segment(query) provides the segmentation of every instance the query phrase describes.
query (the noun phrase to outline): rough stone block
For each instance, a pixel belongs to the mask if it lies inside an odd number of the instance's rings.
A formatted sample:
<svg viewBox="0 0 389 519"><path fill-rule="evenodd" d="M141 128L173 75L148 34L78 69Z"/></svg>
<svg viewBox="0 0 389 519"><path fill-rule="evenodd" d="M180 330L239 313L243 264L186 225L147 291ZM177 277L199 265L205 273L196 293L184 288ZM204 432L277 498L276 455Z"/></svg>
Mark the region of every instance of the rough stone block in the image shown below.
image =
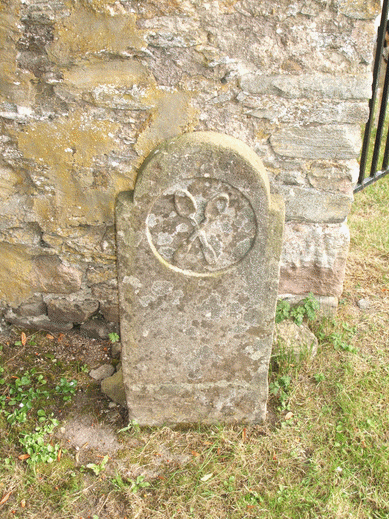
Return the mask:
<svg viewBox="0 0 389 519"><path fill-rule="evenodd" d="M34 258L32 274L32 282L37 291L59 293L70 293L78 291L81 286L82 276L82 272L77 268L65 265L57 256L46 256L42 255Z"/></svg>
<svg viewBox="0 0 389 519"><path fill-rule="evenodd" d="M310 185L316 189L327 191L339 191L351 197L352 195L353 186L357 180L359 172L359 165L356 159L342 162L334 161L315 161L309 165L307 174Z"/></svg>
<svg viewBox="0 0 389 519"><path fill-rule="evenodd" d="M166 17L158 17L148 20L141 21L139 25L143 29L149 29L147 36L147 40L150 46L155 47L170 48L175 47L179 48L192 47L207 43L207 33L199 27L199 22L195 18L187 17Z"/></svg>
<svg viewBox="0 0 389 519"><path fill-rule="evenodd" d="M103 320L99 319L91 319L81 325L80 330L81 333L91 338L98 339L108 339L110 333L115 332L116 334L119 330L117 323L108 323Z"/></svg>
<svg viewBox="0 0 389 519"><path fill-rule="evenodd" d="M350 209L352 201L352 195L346 195L342 193L323 191L319 191L315 189L297 186L274 184L274 191L283 196L285 203L286 221L296 221L316 223L339 223L345 221Z"/></svg>
<svg viewBox="0 0 389 519"><path fill-rule="evenodd" d="M31 296L33 291L31 284L31 272L33 267L31 255L27 246L16 244L11 244L4 242L0 242L0 299L10 304L18 305Z"/></svg>
<svg viewBox="0 0 389 519"><path fill-rule="evenodd" d="M47 307L41 296L35 296L28 300L18 307L15 311L16 314L22 317L36 317L42 315L47 315Z"/></svg>
<svg viewBox="0 0 389 519"><path fill-rule="evenodd" d="M47 315L43 315L34 317L20 316L16 314L11 310L8 310L5 315L5 320L13 324L21 327L34 329L37 330L43 330L51 332L61 332L70 331L73 327L73 323L68 323L51 321Z"/></svg>
<svg viewBox="0 0 389 519"><path fill-rule="evenodd" d="M100 312L104 317L108 321L118 323L119 321L118 289L117 288L117 279L111 279L104 283L99 283L91 287L91 290L94 297L100 301ZM116 274L116 268L115 271Z"/></svg>
<svg viewBox="0 0 389 519"><path fill-rule="evenodd" d="M124 388L123 378L123 374L122 369L120 369L111 376L102 380L101 384L101 388L102 392L108 396L112 400L121 406L126 407L126 396Z"/></svg>
<svg viewBox="0 0 389 519"><path fill-rule="evenodd" d="M245 108L245 114L261 119L265 119L277 124L290 124L294 125L298 120L300 125L335 124L358 124L368 118L368 103L364 100L362 101L333 99L335 100L312 98L313 99L299 98L297 99L285 98L274 95L265 95L255 96L247 95L240 93L238 99Z"/></svg>
<svg viewBox="0 0 389 519"><path fill-rule="evenodd" d="M99 302L95 300L83 299L80 296L74 299L64 298L54 298L47 301L47 312L50 319L57 322L70 322L79 324L86 321L98 312L99 306Z"/></svg>
<svg viewBox="0 0 389 519"><path fill-rule="evenodd" d="M115 371L115 368L110 364L103 364L97 368L93 369L89 372L89 375L94 379L98 381L101 381L107 378L112 376Z"/></svg>
<svg viewBox="0 0 389 519"><path fill-rule="evenodd" d="M200 132L184 135L163 144L152 153L140 171L134 192L121 193L117 206L117 234L123 377L130 419L135 419L139 424L160 425L164 423L219 422L262 422L266 414L268 364L271 350L283 223L283 204L278 197L270 195L267 175L257 155L242 142L227 136L210 132Z"/></svg>
<svg viewBox="0 0 389 519"><path fill-rule="evenodd" d="M100 312L107 321L112 322L119 323L120 319L119 312L119 305L110 301L101 301L100 304Z"/></svg>
<svg viewBox="0 0 389 519"><path fill-rule="evenodd" d="M304 127L294 127L284 128L271 135L270 142L275 153L284 157L295 158L341 160L354 159L359 155L361 147L361 131L359 126L355 125L330 125L326 126Z"/></svg>
<svg viewBox="0 0 389 519"><path fill-rule="evenodd" d="M312 225L298 224L290 222L285 227L283 250L281 260L281 271L279 289L279 294L307 294L311 292L319 295L340 297L342 291L346 261L350 237L347 225Z"/></svg>
<svg viewBox="0 0 389 519"><path fill-rule="evenodd" d="M374 19L378 16L380 9L380 0L337 0L336 4L338 5L341 13L351 18L360 19Z"/></svg>
<svg viewBox="0 0 389 519"><path fill-rule="evenodd" d="M113 343L111 347L111 356L114 358L120 358L122 349L121 343L119 342L115 342L117 343Z"/></svg>
<svg viewBox="0 0 389 519"><path fill-rule="evenodd" d="M258 72L243 75L240 80L240 85L243 90L252 94L273 94L281 97L296 98L314 98L318 96L322 98L337 99L361 99L365 100L370 98L371 94L371 79L370 75L352 76L339 75L335 76L328 74L316 74L292 75L288 74L278 75L266 75L262 70Z"/></svg>
<svg viewBox="0 0 389 519"><path fill-rule="evenodd" d="M318 347L318 340L314 334L310 331L308 327L303 324L299 326L291 321L286 320L276 324L275 329L273 348L272 355L284 355L289 356L293 359L300 360L306 355L312 358L316 355Z"/></svg>

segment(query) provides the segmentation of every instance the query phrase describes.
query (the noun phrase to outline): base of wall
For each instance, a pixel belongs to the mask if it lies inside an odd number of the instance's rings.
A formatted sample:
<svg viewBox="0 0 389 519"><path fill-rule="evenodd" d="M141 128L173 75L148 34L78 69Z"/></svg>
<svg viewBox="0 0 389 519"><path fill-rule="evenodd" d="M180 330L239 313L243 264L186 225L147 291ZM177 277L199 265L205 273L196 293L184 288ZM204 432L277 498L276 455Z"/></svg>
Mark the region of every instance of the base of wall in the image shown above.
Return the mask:
<svg viewBox="0 0 389 519"><path fill-rule="evenodd" d="M110 321L98 314L82 323L75 323L67 321L61 321L52 319L45 313L36 314L33 309L29 307L32 312L23 314L17 309L10 308L5 311L0 323L0 333L2 325L5 329L7 324L14 325L22 328L36 330L41 330L53 333L66 332L77 329L84 335L91 338L104 340L107 339L110 333L119 333L119 323ZM332 317L336 314L338 305L338 298L334 296L323 296L314 294L314 298L319 302L320 307L319 314L323 316ZM279 294L277 299L287 301L292 306L297 305L307 297L309 293L296 295L294 294Z"/></svg>
<svg viewBox="0 0 389 519"><path fill-rule="evenodd" d="M81 324L76 323L52 320L46 314L30 316L26 315L19 315L12 309L8 309L3 316L5 322L22 328L36 330L41 330L53 333L60 332L67 332L71 330L78 329L81 334L91 338L104 340L109 338L109 333L119 333L119 323L106 321L102 316L96 316Z"/></svg>

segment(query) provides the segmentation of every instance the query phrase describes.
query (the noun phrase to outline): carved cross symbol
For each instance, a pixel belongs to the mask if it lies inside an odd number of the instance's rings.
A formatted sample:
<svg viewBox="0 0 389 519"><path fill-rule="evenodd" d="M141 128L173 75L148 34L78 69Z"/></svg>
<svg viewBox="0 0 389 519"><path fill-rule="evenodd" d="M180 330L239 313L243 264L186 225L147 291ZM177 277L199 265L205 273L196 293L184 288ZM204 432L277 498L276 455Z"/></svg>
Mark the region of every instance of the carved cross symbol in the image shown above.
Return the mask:
<svg viewBox="0 0 389 519"><path fill-rule="evenodd" d="M215 265L219 256L208 241L207 237L211 224L216 221L219 217L225 213L229 205L229 195L225 193L221 193L216 195L207 201L204 210L203 217L199 222L198 220L201 215L198 211L198 207L195 199L189 191L185 190L181 191L177 191L174 196L174 203L177 213L181 216L189 219L195 228L192 234L182 241L174 255L174 260L178 263L181 259L185 258L190 251L195 241L199 240L204 257L206 261L209 265Z"/></svg>

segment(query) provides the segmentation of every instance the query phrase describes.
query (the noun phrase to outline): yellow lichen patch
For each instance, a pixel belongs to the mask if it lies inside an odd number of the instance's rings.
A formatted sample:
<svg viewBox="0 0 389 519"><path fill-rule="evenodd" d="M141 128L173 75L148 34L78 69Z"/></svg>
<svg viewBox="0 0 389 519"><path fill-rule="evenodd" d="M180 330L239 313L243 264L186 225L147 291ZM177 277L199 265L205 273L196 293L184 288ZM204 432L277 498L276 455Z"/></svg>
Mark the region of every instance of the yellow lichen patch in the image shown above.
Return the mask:
<svg viewBox="0 0 389 519"><path fill-rule="evenodd" d="M18 20L14 13L0 10L0 78L4 75L12 77L16 70L16 53L17 53L15 45L21 34L18 24Z"/></svg>
<svg viewBox="0 0 389 519"><path fill-rule="evenodd" d="M93 188L94 179L91 170L95 157L100 157L116 148L114 137L119 125L108 121L92 121L85 118L80 113L67 117L63 117L53 121L41 121L32 123L17 134L19 148L25 158L33 160L47 169L44 182L47 192L45 196L34 200L34 206L39 218L40 223L47 229L59 222L65 224L94 223L107 216L106 212L107 192L112 196L112 192L115 188L115 182L111 182L108 189L100 192Z"/></svg>
<svg viewBox="0 0 389 519"><path fill-rule="evenodd" d="M91 165L94 157L108 152L115 148L114 135L118 128L117 124L107 121L90 120L78 113L65 117L61 117L53 121L39 121L26 125L17 135L19 148L27 159L31 159L40 164L45 164L60 172L78 167L86 167Z"/></svg>
<svg viewBox="0 0 389 519"><path fill-rule="evenodd" d="M148 83L150 75L145 66L136 61L124 61L116 60L109 62L93 62L95 63L85 62L77 67L64 71L64 84L65 88L70 85L82 90L88 91L104 85L109 85L115 87L138 85Z"/></svg>
<svg viewBox="0 0 389 519"><path fill-rule="evenodd" d="M71 5L75 6L80 5L85 8L94 11L102 13L106 13L112 15L115 13L120 12L122 8L120 4L115 0L72 0Z"/></svg>
<svg viewBox="0 0 389 519"><path fill-rule="evenodd" d="M54 195L53 197L43 196L36 196L32 198L32 211L36 216L36 220L42 229L42 230L47 231L51 230L55 231L60 225L61 222L57 222L57 216L58 210L56 202L58 195Z"/></svg>
<svg viewBox="0 0 389 519"><path fill-rule="evenodd" d="M264 128L259 128L256 134L256 139L260 141L266 140L269 138L270 134L268 130Z"/></svg>
<svg viewBox="0 0 389 519"><path fill-rule="evenodd" d="M222 13L227 14L231 14L235 12L235 8L234 7L237 2L237 0L220 0L218 1L219 5L219 11Z"/></svg>
<svg viewBox="0 0 389 519"><path fill-rule="evenodd" d="M143 159L159 144L165 140L183 133L184 131L188 131L194 126L197 121L195 112L190 104L190 97L187 93L179 92L165 93L158 99L155 109L151 115L149 124L139 136L135 148L139 155L143 156Z"/></svg>
<svg viewBox="0 0 389 519"><path fill-rule="evenodd" d="M17 185L22 183L22 176L17 172L8 167L0 166L0 200L5 200L11 196L15 193L15 189Z"/></svg>
<svg viewBox="0 0 389 519"><path fill-rule="evenodd" d="M49 57L58 64L68 65L74 62L84 60L92 55L107 54L124 54L130 49L142 49L145 45L142 31L137 28L135 15L129 14L113 16L108 16L101 13L80 8L74 11L71 15L56 26L54 42L48 48Z"/></svg>
<svg viewBox="0 0 389 519"><path fill-rule="evenodd" d="M20 28L17 9L14 4L5 9L0 11L0 100L16 103L25 106L30 104L32 92L30 82L30 80L33 76L29 72L18 70L16 61L17 53L16 44L22 34Z"/></svg>
<svg viewBox="0 0 389 519"><path fill-rule="evenodd" d="M33 288L31 284L32 258L28 251L26 246L10 244L4 242L0 242L0 265L2 266L0 270L0 300L7 301L8 304L13 304L18 305L32 294Z"/></svg>
<svg viewBox="0 0 389 519"><path fill-rule="evenodd" d="M111 179L109 188L104 190L94 188L94 186L87 189L82 188L82 181L79 181L76 175L69 175L69 178L73 180L73 185L69 184L65 189L56 189L52 197L43 196L34 197L33 202L33 211L35 212L37 221L44 232L56 232L67 227L74 227L86 225L94 225L109 224L113 223L114 217L114 210L116 195L121 191L130 189L133 184L133 180L114 175Z"/></svg>
<svg viewBox="0 0 389 519"><path fill-rule="evenodd" d="M380 0L339 0L339 9L341 13L352 18L361 19L373 19L379 14L380 10Z"/></svg>

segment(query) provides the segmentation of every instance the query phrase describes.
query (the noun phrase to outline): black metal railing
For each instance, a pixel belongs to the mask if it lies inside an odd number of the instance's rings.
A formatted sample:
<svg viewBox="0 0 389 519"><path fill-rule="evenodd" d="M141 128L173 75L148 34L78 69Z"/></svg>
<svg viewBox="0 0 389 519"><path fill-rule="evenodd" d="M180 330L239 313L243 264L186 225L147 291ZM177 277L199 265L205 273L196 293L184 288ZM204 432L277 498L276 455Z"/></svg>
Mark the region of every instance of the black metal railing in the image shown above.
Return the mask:
<svg viewBox="0 0 389 519"><path fill-rule="evenodd" d="M383 0L381 20L378 30L376 50L373 73L372 96L369 105L369 118L365 128L363 144L360 165L360 171L358 181L354 189L354 193L360 191L389 173L389 141L388 122L386 117L389 89L389 65L384 63L383 54L384 47L386 44L385 38L388 30L388 12L389 0ZM380 80L382 77L381 71L383 66L385 67L385 77L381 96ZM377 123L377 114L379 114Z"/></svg>

